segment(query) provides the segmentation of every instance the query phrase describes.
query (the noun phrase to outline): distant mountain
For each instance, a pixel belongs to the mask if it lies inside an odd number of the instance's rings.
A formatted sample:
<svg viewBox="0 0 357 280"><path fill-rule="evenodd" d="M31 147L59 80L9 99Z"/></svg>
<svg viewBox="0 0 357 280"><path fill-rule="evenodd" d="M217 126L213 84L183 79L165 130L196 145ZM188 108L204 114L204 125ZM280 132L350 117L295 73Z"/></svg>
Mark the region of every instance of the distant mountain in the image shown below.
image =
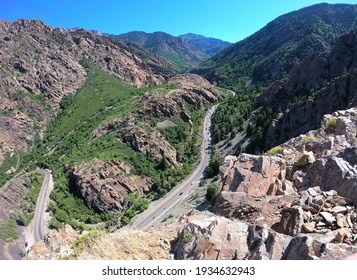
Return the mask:
<svg viewBox="0 0 357 280"><path fill-rule="evenodd" d="M212 81L217 82L220 86L224 86L237 89L247 84L258 83L265 85L272 81L286 77L291 68L307 56L317 52L327 53L338 36L351 30L357 27L357 5L343 4L338 4L332 5L324 3L312 6L283 15L274 20L257 32L244 40L232 45L202 64L195 72L202 75Z"/></svg>
<svg viewBox="0 0 357 280"><path fill-rule="evenodd" d="M148 33L137 31L119 35L106 35L112 38L128 41L136 44L144 48L173 62L179 71L183 71L195 67L199 64L229 45L230 43L221 41L217 39L209 38L200 35L190 34L183 35L176 37L163 32Z"/></svg>
<svg viewBox="0 0 357 280"><path fill-rule="evenodd" d="M200 63L210 58L206 54L192 46L186 39L173 36L169 34L162 32L149 33L133 31L125 34L117 35L109 35L109 37L126 41L134 43L158 55L163 57L168 60L173 62L176 66L177 70L181 72L194 67Z"/></svg>
<svg viewBox="0 0 357 280"><path fill-rule="evenodd" d="M186 39L189 43L197 49L203 52L210 57L213 56L224 49L231 45L231 43L214 38L211 38L191 33L190 33L182 35L178 36L178 37Z"/></svg>

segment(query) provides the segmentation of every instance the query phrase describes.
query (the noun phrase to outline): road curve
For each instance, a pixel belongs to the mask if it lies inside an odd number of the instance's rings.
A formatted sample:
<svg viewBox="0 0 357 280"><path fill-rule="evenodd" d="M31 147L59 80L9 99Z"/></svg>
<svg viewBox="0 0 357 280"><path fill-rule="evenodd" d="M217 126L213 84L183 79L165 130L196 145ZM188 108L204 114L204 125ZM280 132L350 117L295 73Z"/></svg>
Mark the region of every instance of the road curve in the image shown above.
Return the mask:
<svg viewBox="0 0 357 280"><path fill-rule="evenodd" d="M32 227L31 231L28 236L25 237L25 240L30 248L34 243L44 239L44 215L47 208L50 193L52 185L52 177L51 172L47 169L41 169L36 171L37 173L41 173L44 175L44 179L38 198L34 215L34 218L32 223Z"/></svg>
<svg viewBox="0 0 357 280"><path fill-rule="evenodd" d="M211 152L210 148L211 142L211 135L210 131L211 123L211 118L218 105L215 105L207 112L204 120L203 127L203 143L201 149L201 156L199 164L193 173L182 182L178 185L173 188L166 196L155 202L145 211L135 217L129 227L136 229L144 230L152 225L157 221L174 206L180 201L186 197L198 186L200 179L204 176L204 172L209 163Z"/></svg>

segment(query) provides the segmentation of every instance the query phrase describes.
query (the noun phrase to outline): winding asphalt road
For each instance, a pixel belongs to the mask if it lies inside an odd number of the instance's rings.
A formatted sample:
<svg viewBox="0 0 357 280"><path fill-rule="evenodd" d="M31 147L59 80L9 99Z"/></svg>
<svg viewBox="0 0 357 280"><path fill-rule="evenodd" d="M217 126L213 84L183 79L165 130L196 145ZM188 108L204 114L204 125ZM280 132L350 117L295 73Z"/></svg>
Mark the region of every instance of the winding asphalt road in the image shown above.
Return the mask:
<svg viewBox="0 0 357 280"><path fill-rule="evenodd" d="M209 163L211 155L210 144L211 146L211 135L210 131L211 123L211 118L218 105L215 105L207 112L205 118L203 126L203 143L201 149L201 159L199 164L195 170L191 175L178 185L171 190L166 196L159 200L155 202L145 211L134 218L130 226L131 228L143 230L151 226L157 221L179 202L189 195L194 189L198 186L200 179L204 177L204 172Z"/></svg>
<svg viewBox="0 0 357 280"><path fill-rule="evenodd" d="M39 195L36 205L36 207L32 224L32 229L28 236L25 236L25 241L28 242L28 246L31 247L34 243L44 239L44 215L47 208L49 198L52 185L52 176L50 171L46 169L41 169L36 171L37 173L41 173L45 176Z"/></svg>

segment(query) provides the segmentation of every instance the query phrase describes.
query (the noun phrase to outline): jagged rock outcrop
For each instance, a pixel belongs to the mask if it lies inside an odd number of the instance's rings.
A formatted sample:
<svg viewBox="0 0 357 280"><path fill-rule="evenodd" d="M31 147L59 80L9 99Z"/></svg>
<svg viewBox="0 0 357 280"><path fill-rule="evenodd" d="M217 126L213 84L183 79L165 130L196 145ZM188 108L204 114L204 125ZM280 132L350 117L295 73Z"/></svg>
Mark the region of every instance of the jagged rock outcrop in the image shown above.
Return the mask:
<svg viewBox="0 0 357 280"><path fill-rule="evenodd" d="M195 74L185 74L183 75L175 76L168 81L168 86L172 86L172 89L168 89L166 94L162 94L162 92L145 94L136 102L143 105L143 108L137 111L139 116L144 119L148 119L154 117L165 117L180 116L185 121L189 121L191 117L189 116L185 102L197 108L202 108L205 104L217 102L220 95L216 88L205 79Z"/></svg>
<svg viewBox="0 0 357 280"><path fill-rule="evenodd" d="M319 259L341 259L353 253L357 252L357 246L345 246L348 244L335 243L331 237L320 238L317 236L311 236L301 233L298 237L293 237L279 233L263 225L255 225L249 226L243 222L239 221L234 221L221 217L206 213L200 213L192 212L180 219L180 223L184 224L173 244L173 251L176 259L213 260L211 259L230 260L237 259L242 260L246 259L265 260L294 259L298 260Z"/></svg>
<svg viewBox="0 0 357 280"><path fill-rule="evenodd" d="M170 165L174 166L178 165L176 158L176 151L161 133L147 125L136 120L133 116L130 115L125 117L115 119L103 124L92 133L94 139L110 133L115 133L119 139L125 143L127 143L135 150L154 159L157 163L161 163L165 157Z"/></svg>
<svg viewBox="0 0 357 280"><path fill-rule="evenodd" d="M65 225L64 228L58 231L54 230L50 230L45 236L43 241L39 241L33 245L27 254L24 259L27 260L49 260L72 259L76 252L74 248L74 243L79 239L81 235L77 232L69 225ZM84 233L83 235L88 234Z"/></svg>
<svg viewBox="0 0 357 280"><path fill-rule="evenodd" d="M294 68L290 73L286 81L280 81L274 82L271 86L264 90L258 98L258 103L262 105L267 104L276 110L284 110L273 121L268 130L265 145L269 147L279 144L291 138L307 132L313 129L317 129L324 114L332 114L334 111L347 109L357 105L357 61L356 57L357 49L357 31L355 30L347 34L341 36L338 40L335 46L328 55L316 54L308 57Z"/></svg>
<svg viewBox="0 0 357 280"><path fill-rule="evenodd" d="M222 175L222 190L243 192L254 195L271 194L275 195L292 194L311 187L320 186L322 190L327 191L332 189L337 191L339 195L346 197L351 200L357 206L357 180L356 157L355 158L357 139L357 108L352 108L344 111L338 111L332 114L325 115L322 121L322 128L292 139L278 147L279 152L277 156L240 154L238 157L227 156L224 163L220 168Z"/></svg>
<svg viewBox="0 0 357 280"><path fill-rule="evenodd" d="M295 236L301 232L307 233L328 234L335 237L330 239L339 243L355 244L357 240L357 212L356 208L352 206L352 201L337 194L337 192L333 190L329 191L323 191L318 187L314 187L300 193L300 200L296 202L296 206L283 209L281 213L281 221L273 227L279 232L293 236ZM289 230L289 227L283 227L288 224L293 225L293 231ZM298 215L286 215L286 213L298 213Z"/></svg>
<svg viewBox="0 0 357 280"><path fill-rule="evenodd" d="M242 153L238 157L230 156L226 157L225 162L220 168L222 179L222 190L225 191L242 192L254 195L281 195L291 191L285 181L286 167L285 160L279 157L261 156L257 156Z"/></svg>
<svg viewBox="0 0 357 280"><path fill-rule="evenodd" d="M214 212L229 218L247 222L254 227L262 227L264 223L270 230L265 236L272 234L284 240L284 247L281 242L278 248L285 247L279 252L280 259L331 259L342 258L356 250L357 234L357 216L356 212L357 198L356 192L357 188L356 150L357 138L357 107L342 111L338 111L324 116L320 128L294 138L272 150L277 152L276 156L241 154L237 157L233 156L227 156L221 168L222 178L222 191L218 196L213 208ZM282 192L268 193L269 186L280 186L282 181L291 191L288 196ZM274 213L280 212L272 219L272 209L268 211L270 202L266 199L275 200L281 201L280 208L275 208ZM259 252L266 252L258 246L257 256L264 256ZM246 209L245 215L236 215ZM257 208L261 211L252 211ZM248 219L251 214L253 219Z"/></svg>
<svg viewBox="0 0 357 280"><path fill-rule="evenodd" d="M131 166L118 160L114 160L106 162L98 159L94 159L87 163L84 162L70 167L70 177L74 186L84 199L88 206L95 208L100 211L108 212L115 211L122 209L125 202L125 196L131 193L138 192L141 196L150 191L154 183L154 178L139 176L131 174Z"/></svg>
<svg viewBox="0 0 357 280"><path fill-rule="evenodd" d="M280 196L271 196L265 195L259 196L251 195L241 192L221 191L216 198L212 209L215 214L225 217L229 219L243 221L250 225L266 225L271 226L279 222L281 218L281 209L291 206L294 201L296 200L297 196Z"/></svg>
<svg viewBox="0 0 357 280"><path fill-rule="evenodd" d="M173 246L173 250L175 253L175 259L187 259L200 260L204 259L217 260L222 260L245 259L249 251L247 241L248 225L242 222L235 222L229 219L212 216L207 216L201 214L180 218L185 220L180 222L188 224L180 231L176 240Z"/></svg>

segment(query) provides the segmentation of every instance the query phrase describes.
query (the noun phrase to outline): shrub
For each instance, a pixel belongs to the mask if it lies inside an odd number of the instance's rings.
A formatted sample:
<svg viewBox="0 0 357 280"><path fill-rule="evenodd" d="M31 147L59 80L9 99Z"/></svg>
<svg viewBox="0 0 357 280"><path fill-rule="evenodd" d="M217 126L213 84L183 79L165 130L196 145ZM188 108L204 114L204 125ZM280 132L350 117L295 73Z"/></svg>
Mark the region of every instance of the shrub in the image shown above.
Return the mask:
<svg viewBox="0 0 357 280"><path fill-rule="evenodd" d="M190 233L186 233L184 236L184 239L183 240L185 244L186 244L192 241L193 237L194 236Z"/></svg>
<svg viewBox="0 0 357 280"><path fill-rule="evenodd" d="M12 219L10 219L7 223L0 225L0 238L7 242L11 242L14 240L18 239L19 237L18 233L16 232L16 228L15 221Z"/></svg>
<svg viewBox="0 0 357 280"><path fill-rule="evenodd" d="M270 156L273 156L280 152L282 149L280 146L277 146L272 148L267 152Z"/></svg>
<svg viewBox="0 0 357 280"><path fill-rule="evenodd" d="M219 168L221 163L221 159L215 156L213 156L207 168L207 177L210 178L211 178L219 174Z"/></svg>
<svg viewBox="0 0 357 280"><path fill-rule="evenodd" d="M206 200L211 201L209 202L213 202L217 196L219 192L219 188L218 185L214 184L210 184L207 189L206 196L205 195Z"/></svg>
<svg viewBox="0 0 357 280"><path fill-rule="evenodd" d="M330 119L326 122L326 128L329 133L334 133L336 129L336 119L334 118Z"/></svg>

